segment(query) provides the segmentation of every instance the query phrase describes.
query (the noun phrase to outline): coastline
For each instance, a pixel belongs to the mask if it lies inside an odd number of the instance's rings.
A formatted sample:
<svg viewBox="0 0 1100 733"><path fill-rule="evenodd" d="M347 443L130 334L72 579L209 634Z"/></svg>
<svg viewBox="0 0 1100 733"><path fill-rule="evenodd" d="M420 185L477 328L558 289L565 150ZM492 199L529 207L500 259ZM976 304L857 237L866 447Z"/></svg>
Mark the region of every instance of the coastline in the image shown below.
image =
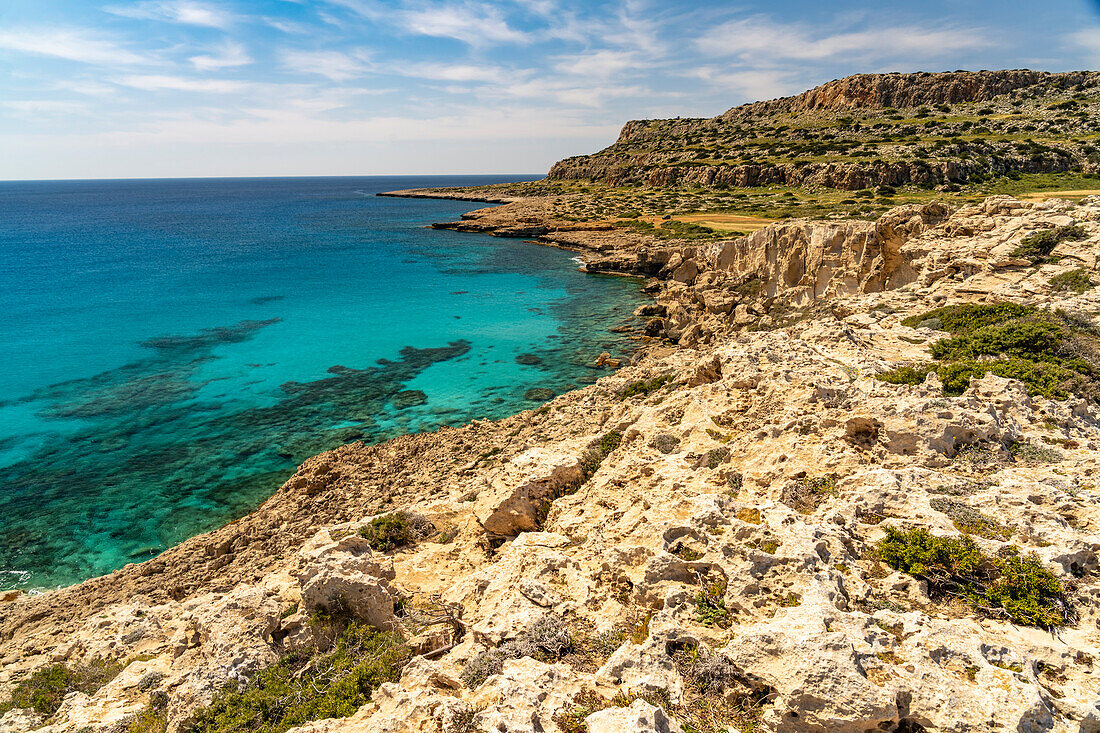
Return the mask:
<svg viewBox="0 0 1100 733"><path fill-rule="evenodd" d="M98 653L153 654L179 717L210 699L241 659L259 669L309 624L306 584L326 573L388 588L398 599L432 599L461 608L460 632L427 642L399 685L385 688L353 718L300 729L311 733L423 724L449 705L463 705L487 725L508 719L516 705L550 723L582 689L629 690L644 684L682 685L680 672L652 660L675 643L729 655L743 679L764 688L767 702L752 714L773 729L796 713L818 725L901 726L912 720L1020 722L1030 715L1001 659L1066 659L1099 646L1084 620L1059 637L1027 633L1002 618L973 619L959 608L940 609L913 578L887 569L870 552L891 522L950 532L950 520L928 508L945 494L974 501L992 522L1020 529L1017 540L1049 566L1096 562L1083 517L1059 524L1056 508L1068 501L1060 473L1100 471L1100 424L1084 403L1030 396L1019 383L991 375L973 381L961 396L945 396L937 379L901 386L874 379L887 368L923 360L938 332L901 322L945 304L1009 301L1080 309L1096 306L1096 297L1058 294L1046 280L1089 256L1090 241L1065 245L1066 264L1029 271L1004 252L1027 232L1071 220L1100 237L1100 201L1027 203L995 197L959 210L936 203L896 208L875 222L787 220L742 237L686 245L623 229L577 227L548 215L552 201L524 199L470 212L454 228L502 237L537 228L536 242L579 252L597 273L614 269L653 279L646 289L655 302L640 309L649 341L632 363L590 385L510 417L397 438L377 445L352 444L309 458L273 496L244 518L107 576L9 604L0 618L0 692L21 673L55 659L89 659ZM594 668L525 658L509 661L480 688L459 682L470 663L549 613L583 629L638 626ZM367 553L381 567L365 575L356 534L372 516L395 511L419 512L445 535L387 554ZM956 458L960 446L1042 441L1046 420L1064 435L1059 462L970 464ZM1057 683L1061 709L1082 718L1097 687L1091 671L1063 663ZM704 577L721 579L723 624L700 623L697 595ZM149 698L133 681L96 699L121 711L138 710ZM585 476L587 451L613 434L619 440ZM964 707L939 705L964 684ZM980 547L993 554L1000 545L983 537ZM126 643L136 624L146 636Z"/></svg>
<svg viewBox="0 0 1100 733"><path fill-rule="evenodd" d="M125 600L129 595L138 594L153 599L177 600L210 590L224 590L232 584L254 580L270 569L260 564L256 571L234 576L232 566L238 564L237 550L251 544L257 527L288 520L287 505L293 505L301 483L300 474L325 456L352 447L372 449L422 436L441 436L483 422L496 423L518 418L539 408L535 406L499 420L475 420L460 428L449 427L409 434L371 444L357 442L317 454L300 464L293 475L258 506L242 517L184 540L143 562L128 564L114 571L66 586L0 592L0 660L3 656L2 645L29 624L55 618L63 629L107 605ZM300 531L287 541L249 548L240 560L250 562L265 556L275 556L307 538L311 530L324 525L345 522L372 508L383 511L394 503L393 499L379 496L337 512L317 513L317 521L297 527ZM433 189L411 189L375 193L381 197L453 200L495 204L514 203L514 196L497 199L450 193ZM643 278L636 272L592 271L583 259L586 249L572 244L536 239L527 242L534 245L552 247L576 253L583 260L579 270L587 274ZM51 598L51 611L16 615L1 613L19 600ZM460 222L433 222L428 228L453 230L492 236L512 236L463 228ZM400 455L415 455L422 452L425 444L413 440L415 446L395 448ZM648 347L643 341L636 341L635 355L641 357ZM495 207L464 213L463 218ZM209 566L194 574L190 568L197 566ZM309 496L317 492L315 488L306 492ZM0 675L0 692L5 681Z"/></svg>

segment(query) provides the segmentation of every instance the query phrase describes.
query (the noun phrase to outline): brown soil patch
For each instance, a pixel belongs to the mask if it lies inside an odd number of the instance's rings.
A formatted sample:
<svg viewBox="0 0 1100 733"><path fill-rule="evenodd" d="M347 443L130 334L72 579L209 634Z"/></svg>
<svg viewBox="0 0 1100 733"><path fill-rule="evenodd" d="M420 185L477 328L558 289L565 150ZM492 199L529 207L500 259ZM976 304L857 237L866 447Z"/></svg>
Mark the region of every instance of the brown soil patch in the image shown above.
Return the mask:
<svg viewBox="0 0 1100 733"><path fill-rule="evenodd" d="M1022 200L1043 200L1053 198L1060 198L1074 200L1093 195L1100 195L1100 189L1080 189L1078 190L1050 191L1035 192L1024 194L1017 196Z"/></svg>
<svg viewBox="0 0 1100 733"><path fill-rule="evenodd" d="M690 214L672 217L677 220L690 223L696 223L720 231L740 231L747 232L759 230L775 222L777 220L751 216L728 214Z"/></svg>

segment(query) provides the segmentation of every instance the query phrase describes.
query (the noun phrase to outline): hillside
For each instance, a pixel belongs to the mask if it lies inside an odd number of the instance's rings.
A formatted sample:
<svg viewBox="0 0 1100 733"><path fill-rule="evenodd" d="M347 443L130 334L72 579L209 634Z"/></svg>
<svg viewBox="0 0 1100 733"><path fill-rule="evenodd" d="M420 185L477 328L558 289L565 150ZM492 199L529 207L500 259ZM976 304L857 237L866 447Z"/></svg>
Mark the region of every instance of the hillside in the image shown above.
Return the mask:
<svg viewBox="0 0 1100 733"><path fill-rule="evenodd" d="M626 123L616 143L597 153L564 159L550 169L549 179L590 181L610 185L730 187L787 186L819 186L848 190L913 185L926 188L976 182L1024 173L1097 172L1100 166L1096 120L1100 117L1100 72L975 71L971 72L857 75L825 84L794 97L743 105L711 119L640 120Z"/></svg>

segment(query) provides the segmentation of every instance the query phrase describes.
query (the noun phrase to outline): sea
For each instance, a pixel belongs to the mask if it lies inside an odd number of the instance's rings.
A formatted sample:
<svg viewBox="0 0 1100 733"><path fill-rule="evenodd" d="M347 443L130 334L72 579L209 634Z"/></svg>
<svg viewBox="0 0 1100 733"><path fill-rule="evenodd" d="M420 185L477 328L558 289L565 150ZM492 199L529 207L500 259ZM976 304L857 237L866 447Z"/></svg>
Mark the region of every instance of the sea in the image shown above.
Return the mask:
<svg viewBox="0 0 1100 733"><path fill-rule="evenodd" d="M636 345L623 330L644 297L634 279L585 274L570 252L517 240L428 228L432 222L455 220L481 203L377 197L378 191L528 180L535 176L377 177L0 182L0 589L41 590L74 583L152 557L166 548L250 512L277 489L304 459L357 439L367 443L482 418L499 418L538 406L539 400L591 383L604 374L592 364L601 351L628 357Z"/></svg>

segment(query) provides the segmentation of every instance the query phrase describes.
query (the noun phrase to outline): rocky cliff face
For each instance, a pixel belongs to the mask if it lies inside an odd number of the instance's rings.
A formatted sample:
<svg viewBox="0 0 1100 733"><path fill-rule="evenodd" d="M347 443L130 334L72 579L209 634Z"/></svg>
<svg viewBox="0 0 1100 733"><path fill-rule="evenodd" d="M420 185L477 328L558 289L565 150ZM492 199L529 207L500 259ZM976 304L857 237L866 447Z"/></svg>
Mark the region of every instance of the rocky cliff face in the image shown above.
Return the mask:
<svg viewBox="0 0 1100 733"><path fill-rule="evenodd" d="M616 143L599 153L562 159L551 168L549 178L598 181L613 185L738 187L775 185L820 186L851 190L880 186L914 185L928 187L1008 174L1100 170L1094 147L1079 138L1095 118L1100 90L1100 72L1054 73L1017 70L1003 71L858 75L836 80L796 96L739 106L711 119L639 120L626 123ZM1020 145L1020 133L1031 132L1033 145Z"/></svg>
<svg viewBox="0 0 1100 733"><path fill-rule="evenodd" d="M170 732L182 727L227 684L244 684L290 651L318 643L318 618L333 609L406 635L411 651L398 676L343 718L306 722L295 733L467 731L838 731L1100 731L1100 496L1100 415L1094 402L1078 396L1044 397L1019 381L988 374L947 395L935 373L907 385L875 379L886 369L927 359L945 324L936 318L905 319L945 305L1007 302L1066 312L1081 329L1093 328L1100 292L1088 283L1099 267L1100 201L1027 203L1000 196L956 211L936 204L898 209L876 222L786 222L742 238L686 247L618 232L547 230L548 242L578 249L593 263L654 274L657 299L644 313L679 346L652 345L631 365L521 416L370 446L350 445L312 459L266 504L247 518L146 563L79 586L0 604L0 700L37 668L109 658L126 661L123 671L96 691L69 693L49 721L27 709L6 712L0 731L120 731L155 704ZM1003 607L974 602L931 570L904 572L882 559L883 538L920 530L945 540L966 537L989 567L1023 556L1048 571L1062 590L1056 634L1012 620ZM360 533L374 517L397 509L429 522L396 548L374 545ZM1027 235L1060 228L1073 232L1038 266L1017 254ZM535 209L512 204L469 217L466 226L507 231ZM1056 284L1073 274L1085 277L1080 294Z"/></svg>
<svg viewBox="0 0 1100 733"><path fill-rule="evenodd" d="M857 108L912 108L942 104L985 102L1020 89L1050 93L1054 91L1072 91L1100 85L1100 72L1084 71L1061 73L1026 70L962 71L935 73L923 72L913 73L859 74L832 81L795 96L737 106L721 116L730 119L755 116L816 111L840 112Z"/></svg>

